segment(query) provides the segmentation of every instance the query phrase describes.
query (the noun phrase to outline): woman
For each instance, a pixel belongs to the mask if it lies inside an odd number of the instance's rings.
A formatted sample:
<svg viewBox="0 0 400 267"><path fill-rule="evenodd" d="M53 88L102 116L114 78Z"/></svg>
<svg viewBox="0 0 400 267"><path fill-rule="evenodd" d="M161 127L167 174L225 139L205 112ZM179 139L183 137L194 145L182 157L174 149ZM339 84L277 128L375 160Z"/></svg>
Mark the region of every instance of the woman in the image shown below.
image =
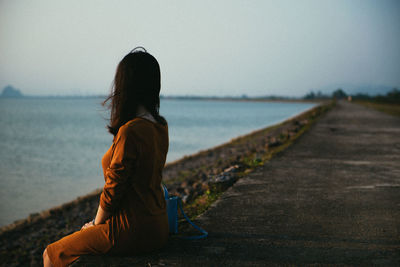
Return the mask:
<svg viewBox="0 0 400 267"><path fill-rule="evenodd" d="M166 205L161 187L162 173L168 149L168 129L166 120L159 114L160 70L157 60L143 48L136 48L122 59L117 68L112 92L103 104L110 100L111 117L108 128L110 133L114 135L113 144L105 154L102 161L105 183L101 196L97 214L94 220L85 224L81 230L65 237L47 247L43 254L44 266L67 266L84 254L133 254L150 251L161 248L166 244L168 237L168 221L166 211Z"/></svg>

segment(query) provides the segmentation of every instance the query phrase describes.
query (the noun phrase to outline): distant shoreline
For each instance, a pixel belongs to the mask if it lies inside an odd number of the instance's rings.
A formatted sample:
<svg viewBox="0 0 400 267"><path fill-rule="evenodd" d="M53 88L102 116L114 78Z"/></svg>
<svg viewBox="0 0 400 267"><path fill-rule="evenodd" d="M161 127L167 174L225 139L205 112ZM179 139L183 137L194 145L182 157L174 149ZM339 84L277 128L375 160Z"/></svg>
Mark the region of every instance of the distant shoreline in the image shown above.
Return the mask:
<svg viewBox="0 0 400 267"><path fill-rule="evenodd" d="M54 95L56 96L46 95L41 96L39 95L21 95L23 96L13 97L0 97L0 99L80 99L99 98L106 98L106 96L100 95L91 95L87 96L75 95L70 95L62 96Z"/></svg>
<svg viewBox="0 0 400 267"><path fill-rule="evenodd" d="M221 101L244 102L293 102L308 103L306 102L314 103L321 102L321 99L307 99L291 97L277 97L273 96L269 97L214 97L204 96L206 97L198 96L163 96L159 98L162 100L183 100L206 101ZM57 95L53 96L49 95L39 96L41 95L24 95L16 97L0 97L0 99L61 99L59 100L66 99L106 99L107 95L90 95L86 96L82 95L69 95L61 96Z"/></svg>

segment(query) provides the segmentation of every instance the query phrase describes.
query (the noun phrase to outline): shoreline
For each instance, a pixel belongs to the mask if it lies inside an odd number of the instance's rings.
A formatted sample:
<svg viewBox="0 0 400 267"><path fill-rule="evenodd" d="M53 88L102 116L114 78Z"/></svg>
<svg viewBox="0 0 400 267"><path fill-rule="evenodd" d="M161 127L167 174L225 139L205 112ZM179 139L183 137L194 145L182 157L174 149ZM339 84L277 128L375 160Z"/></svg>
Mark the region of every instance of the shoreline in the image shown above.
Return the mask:
<svg viewBox="0 0 400 267"><path fill-rule="evenodd" d="M189 155L185 155L180 158L167 163L163 169L168 172L170 168L177 167L174 165L185 164L189 160L194 160L198 158L203 156L211 151L220 149L225 147L229 145L233 142L237 141L244 138L248 138L255 134L268 129L277 127L292 120L302 116L307 113L321 105L324 105L319 102L320 104L299 113L274 124L269 126L254 130L245 134L240 135L236 137L232 138L228 141L209 148L200 150L194 153ZM103 188L98 188L90 192L80 196L72 200L41 211L31 213L27 217L20 219L16 220L9 224L0 227L0 235L4 232L8 231L25 224L37 221L38 218L46 218L50 215L55 213L58 209L64 209L83 201L93 198L93 196L98 196L101 192ZM163 177L164 182L167 184L171 181L172 178L168 177ZM275 100L272 100L271 101L275 102ZM270 100L266 100L269 102Z"/></svg>
<svg viewBox="0 0 400 267"><path fill-rule="evenodd" d="M312 121L324 112L329 102L323 102L311 108L281 122L234 138L224 143L168 163L164 168L163 179L171 194L179 195L184 200L189 216L195 216L203 212L217 198L219 193L234 183L241 175L249 172L255 167L268 160L276 153L285 148L310 127ZM41 253L46 245L59 239L75 231L94 216L97 208L101 189L98 189L86 195L79 197L74 200L41 212L31 214L26 218L0 228L0 246L1 250L0 257L4 262L17 262L21 264L39 264L41 259ZM204 196L212 197L204 200Z"/></svg>
<svg viewBox="0 0 400 267"><path fill-rule="evenodd" d="M9 221L5 224L0 226L0 233L7 229L11 228L15 225L22 223L27 220L30 221L36 217L48 213L48 211L61 207L69 203L75 203L75 201L88 195L91 195L92 192L98 192L102 187L93 187L87 191L82 193L81 195L77 195L73 198L69 198L64 201L55 203L54 204L43 209L33 209L22 216ZM240 138L244 136L250 135L258 131L275 125L280 124L304 113L318 105L319 104L313 103L314 106L306 109L298 113L285 118L281 120L275 122L269 126L257 128L248 132L244 133L243 132L236 136L230 137L229 139L225 139L223 143L219 143L213 146L200 149L191 154L183 155L171 161L166 163L165 167L168 168L168 166L178 163L183 159L188 157L192 158L199 154L203 153L201 152L212 150L225 145L231 142L236 139ZM198 101L208 101L207 99L201 99ZM220 101L216 98L215 101Z"/></svg>
<svg viewBox="0 0 400 267"><path fill-rule="evenodd" d="M295 115L289 117L271 125L257 129L251 131L247 133L239 135L230 139L230 140L217 145L213 146L209 148L200 150L194 153L189 155L185 155L182 157L178 159L172 161L165 164L165 168L169 167L169 165L179 164L180 162L186 158L193 158L202 155L206 152L209 152L210 150L214 150L225 146L228 145L236 140L248 137L259 132L267 129L273 127L283 124L303 115L321 105L323 105L323 102L316 102L315 101L316 105L305 110ZM279 102L281 101L276 101L272 100L271 102ZM0 233L1 231L1 226L0 228ZM269 102L271 101L266 101Z"/></svg>

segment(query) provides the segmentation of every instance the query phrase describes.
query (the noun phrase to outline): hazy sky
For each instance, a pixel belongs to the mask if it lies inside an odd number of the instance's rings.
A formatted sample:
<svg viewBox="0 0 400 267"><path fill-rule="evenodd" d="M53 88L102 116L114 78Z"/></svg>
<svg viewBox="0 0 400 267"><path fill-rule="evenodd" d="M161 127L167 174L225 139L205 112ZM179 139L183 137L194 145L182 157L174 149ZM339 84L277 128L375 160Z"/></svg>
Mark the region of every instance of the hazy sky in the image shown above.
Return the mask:
<svg viewBox="0 0 400 267"><path fill-rule="evenodd" d="M161 1L106 1L0 0L0 89L9 84L21 89L26 94L105 94L109 92L117 63L135 46L143 46L159 60L162 73L162 93L166 95L239 95L246 94L250 96L275 94L301 96L311 89L325 88L339 84L377 84L400 87L400 1L370 0L260 1L251 0L235 1Z"/></svg>

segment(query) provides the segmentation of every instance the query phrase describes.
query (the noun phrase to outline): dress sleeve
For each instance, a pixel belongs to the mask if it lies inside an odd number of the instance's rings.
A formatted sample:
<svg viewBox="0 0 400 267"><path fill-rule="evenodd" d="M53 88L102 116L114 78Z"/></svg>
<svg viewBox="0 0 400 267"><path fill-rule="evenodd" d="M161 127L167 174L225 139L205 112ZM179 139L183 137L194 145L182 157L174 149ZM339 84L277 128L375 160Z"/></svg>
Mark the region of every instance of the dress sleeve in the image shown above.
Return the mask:
<svg viewBox="0 0 400 267"><path fill-rule="evenodd" d="M128 132L128 127L122 126L119 131L114 142L115 146L110 165L105 171L106 181L100 199L100 207L107 212L112 212L116 210L129 185L129 177L131 176L133 167L134 167L138 152L132 132Z"/></svg>

